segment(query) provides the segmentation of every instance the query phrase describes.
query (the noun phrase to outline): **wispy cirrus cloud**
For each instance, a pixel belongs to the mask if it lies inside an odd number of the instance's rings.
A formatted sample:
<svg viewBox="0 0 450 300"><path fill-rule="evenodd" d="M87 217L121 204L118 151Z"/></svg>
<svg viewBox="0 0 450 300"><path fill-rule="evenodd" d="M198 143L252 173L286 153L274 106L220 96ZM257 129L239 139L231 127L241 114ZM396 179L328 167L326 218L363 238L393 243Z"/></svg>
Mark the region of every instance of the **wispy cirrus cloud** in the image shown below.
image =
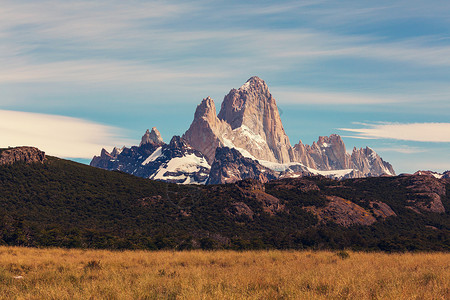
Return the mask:
<svg viewBox="0 0 450 300"><path fill-rule="evenodd" d="M406 102L408 100L402 97L388 96L379 96L367 94L330 92L325 92L301 90L292 90L288 88L278 87L272 89L272 93L276 96L277 102L285 104L310 104L323 105L346 104L357 105L376 104L399 103Z"/></svg>
<svg viewBox="0 0 450 300"><path fill-rule="evenodd" d="M423 148L418 147L414 147L406 145L393 145L390 147L377 147L377 151L384 152L395 152L403 154L413 154L427 152L427 150Z"/></svg>
<svg viewBox="0 0 450 300"><path fill-rule="evenodd" d="M432 43L443 37L414 38L388 42L377 36L334 33L328 30L313 29L308 22L300 28L255 28L241 21L226 29L219 26L203 26L191 16L202 16L205 12L212 13L218 20L225 21L224 15L212 12L213 6L200 1L187 4L174 1L164 2L135 2L132 6L116 0L107 4L87 1L66 3L54 1L16 3L8 0L6 5L0 9L0 46L0 62L3 72L10 76L0 76L0 82L10 82L11 78L28 82L38 79L59 82L64 78L71 81L98 76L102 72L111 76L100 76L101 80L107 81L111 78L130 78L130 72L136 72L136 80L142 79L142 69L166 70L176 78L182 72L194 67L193 72L207 72L209 77L225 72L231 76L240 76L238 65L253 72L276 71L290 72L294 70L292 66L327 59L355 58L441 67L450 65L450 45ZM246 16L272 14L289 15L290 11L302 11L306 8L313 7L312 13L332 15L332 10L323 9L312 1L298 3L290 2L273 5L250 6L245 9L239 9L240 15ZM382 7L360 8L356 15L378 14ZM334 10L346 10L338 5ZM169 82L171 76L161 76ZM43 73L40 77L36 69ZM223 8L227 11L233 8Z"/></svg>
<svg viewBox="0 0 450 300"><path fill-rule="evenodd" d="M91 158L101 150L103 146L110 148L121 145L130 144L131 141L123 138L121 129L77 118L62 116L23 112L0 110L0 147L4 148L10 146L35 146L46 152L47 154L66 158Z"/></svg>
<svg viewBox="0 0 450 300"><path fill-rule="evenodd" d="M205 70L196 70L174 69L152 64L143 65L137 61L97 60L69 60L54 62L26 62L19 60L13 60L3 64L4 68L0 69L0 82L5 83L34 82L86 82L90 83L97 82L118 82L122 83L129 82L166 82L172 80L187 80L191 78L209 78L213 76L219 78L229 74L220 71L212 73Z"/></svg>
<svg viewBox="0 0 450 300"><path fill-rule="evenodd" d="M365 126L365 128L339 128L339 130L354 133L354 135L348 137L362 139L389 139L409 141L422 142L450 143L450 123L409 123L405 124L397 123L382 123L378 124L360 124Z"/></svg>

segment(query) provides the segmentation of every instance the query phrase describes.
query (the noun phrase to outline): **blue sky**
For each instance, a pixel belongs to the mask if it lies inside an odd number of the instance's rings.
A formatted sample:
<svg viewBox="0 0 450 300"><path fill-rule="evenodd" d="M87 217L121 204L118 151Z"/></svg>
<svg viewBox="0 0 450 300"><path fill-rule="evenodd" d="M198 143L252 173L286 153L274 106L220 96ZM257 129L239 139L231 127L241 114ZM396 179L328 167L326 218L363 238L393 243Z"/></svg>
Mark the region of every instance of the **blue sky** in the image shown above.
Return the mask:
<svg viewBox="0 0 450 300"><path fill-rule="evenodd" d="M231 88L238 88L251 76L256 75L265 80L278 103L283 123L292 145L301 140L309 145L320 135L341 134L349 152L354 147L370 146L394 166L397 173L428 169L442 172L450 168L450 1L248 1L244 3L235 1L21 1L0 1L0 147L29 144L37 146L50 154L86 162L103 147L137 144L146 129L157 126L166 142L174 135L181 135L191 123L196 106L205 96L211 96L218 106Z"/></svg>

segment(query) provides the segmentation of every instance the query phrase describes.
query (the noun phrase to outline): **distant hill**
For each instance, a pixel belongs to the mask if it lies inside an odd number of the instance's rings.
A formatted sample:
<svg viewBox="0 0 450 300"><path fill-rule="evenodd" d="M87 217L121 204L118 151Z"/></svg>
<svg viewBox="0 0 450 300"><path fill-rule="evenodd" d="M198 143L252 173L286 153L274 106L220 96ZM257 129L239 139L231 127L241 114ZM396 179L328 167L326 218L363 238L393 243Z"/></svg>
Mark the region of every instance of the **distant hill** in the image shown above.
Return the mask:
<svg viewBox="0 0 450 300"><path fill-rule="evenodd" d="M191 249L195 248L256 249L276 248L281 249L341 249L398 251L413 250L450 250L450 179L424 175L415 175L350 179L338 181L319 176L281 179L264 183L251 179L223 185L180 185L145 179L116 171L108 171L45 155L39 151L0 149L0 158L8 162L15 152L31 154L7 163L0 164L0 244L9 245L123 249Z"/></svg>

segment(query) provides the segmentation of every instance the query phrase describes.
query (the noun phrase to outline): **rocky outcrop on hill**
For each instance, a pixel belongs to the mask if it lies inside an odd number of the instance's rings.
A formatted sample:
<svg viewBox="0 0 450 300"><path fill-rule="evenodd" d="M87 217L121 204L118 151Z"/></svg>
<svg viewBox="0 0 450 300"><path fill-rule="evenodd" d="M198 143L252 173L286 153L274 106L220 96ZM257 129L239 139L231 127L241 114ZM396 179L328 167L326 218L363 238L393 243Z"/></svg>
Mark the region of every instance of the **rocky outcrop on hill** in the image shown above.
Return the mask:
<svg viewBox="0 0 450 300"><path fill-rule="evenodd" d="M371 225L376 222L376 218L369 212L360 206L348 200L335 196L326 196L328 203L325 207L307 207L306 209L314 214L318 217L320 222L333 222L342 226L348 227L352 225Z"/></svg>
<svg viewBox="0 0 450 300"><path fill-rule="evenodd" d="M433 176L415 175L407 176L398 177L396 180L400 182L407 188L410 193L408 195L409 199L407 201L412 208L437 213L444 213L445 209L442 201L445 196L446 198L446 186L444 182Z"/></svg>
<svg viewBox="0 0 450 300"><path fill-rule="evenodd" d="M24 147L19 147L4 149L0 149L0 165L6 165L13 164L18 162L29 163L42 163L46 160L45 152L41 151L34 147L30 147L22 146Z"/></svg>
<svg viewBox="0 0 450 300"><path fill-rule="evenodd" d="M374 215L383 219L384 219L388 218L386 217L397 216L397 215L392 209L389 205L380 201L371 201L369 205L372 210Z"/></svg>
<svg viewBox="0 0 450 300"><path fill-rule="evenodd" d="M244 157L240 152L235 149L226 147L221 147L216 150L215 159L211 167L207 184L218 184L231 183L248 178L256 179L262 182L266 182L277 178L276 174L271 170L260 165L257 161Z"/></svg>

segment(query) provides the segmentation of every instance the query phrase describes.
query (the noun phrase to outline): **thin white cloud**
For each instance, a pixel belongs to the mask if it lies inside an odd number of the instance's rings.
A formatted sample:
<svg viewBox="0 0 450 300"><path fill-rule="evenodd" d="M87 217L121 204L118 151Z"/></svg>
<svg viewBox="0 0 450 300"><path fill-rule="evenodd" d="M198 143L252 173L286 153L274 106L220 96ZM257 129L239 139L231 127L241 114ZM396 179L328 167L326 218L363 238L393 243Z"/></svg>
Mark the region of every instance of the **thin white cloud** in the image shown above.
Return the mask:
<svg viewBox="0 0 450 300"><path fill-rule="evenodd" d="M296 91L286 91L287 88L279 87L271 87L271 91L278 103L291 104L317 104L321 105L334 104L351 104L355 105L362 104L360 105L369 104L381 104L405 102L406 100L400 97L386 96L378 96L350 93L345 93L331 92L327 93L323 92L305 91L300 90Z"/></svg>
<svg viewBox="0 0 450 300"><path fill-rule="evenodd" d="M34 82L119 82L166 82L171 80L195 78L209 78L213 76L217 78L224 76L225 72L216 72L212 73L200 70L190 70L162 68L162 66L149 64L143 65L132 61L76 60L56 62L29 63L21 60L12 60L4 63L0 71L0 82L5 83Z"/></svg>
<svg viewBox="0 0 450 300"><path fill-rule="evenodd" d="M450 123L409 123L405 124L395 123L383 123L379 124L365 124L367 128L360 128L356 129L348 128L338 128L341 130L357 134L349 137L361 139L389 139L410 141L423 142L446 142L446 143L450 142Z"/></svg>
<svg viewBox="0 0 450 300"><path fill-rule="evenodd" d="M103 147L111 150L112 147L131 143L122 137L120 129L76 118L53 115L14 111L0 110L0 147L4 148L10 146L33 146L38 148L50 155L67 158L91 158L95 155L98 155Z"/></svg>
<svg viewBox="0 0 450 300"><path fill-rule="evenodd" d="M391 147L377 147L377 151L388 152L395 152L405 154L413 154L427 152L427 150L422 148L417 147L413 147L405 145L394 145Z"/></svg>
<svg viewBox="0 0 450 300"><path fill-rule="evenodd" d="M267 16L277 15L281 13L288 13L294 11L301 10L305 8L312 7L319 5L325 1L320 0L304 1L298 2L300 1L295 1L284 3L277 2L276 4L270 4L260 3L256 6L251 4L245 3L234 5L230 7L230 11L233 15L244 16L250 16L254 15Z"/></svg>
<svg viewBox="0 0 450 300"><path fill-rule="evenodd" d="M281 32L278 38L279 42L279 50L273 54L274 56L293 59L297 58L324 58L343 57L372 59L384 61L404 62L415 65L438 66L446 66L450 65L450 45L437 45L431 46L435 41L442 40L441 36L421 38L405 39L394 42L385 42L370 36L360 36L356 35L352 36L333 34L317 31L310 31L310 36L301 35L296 37L295 33ZM306 40L308 44L303 44Z"/></svg>

